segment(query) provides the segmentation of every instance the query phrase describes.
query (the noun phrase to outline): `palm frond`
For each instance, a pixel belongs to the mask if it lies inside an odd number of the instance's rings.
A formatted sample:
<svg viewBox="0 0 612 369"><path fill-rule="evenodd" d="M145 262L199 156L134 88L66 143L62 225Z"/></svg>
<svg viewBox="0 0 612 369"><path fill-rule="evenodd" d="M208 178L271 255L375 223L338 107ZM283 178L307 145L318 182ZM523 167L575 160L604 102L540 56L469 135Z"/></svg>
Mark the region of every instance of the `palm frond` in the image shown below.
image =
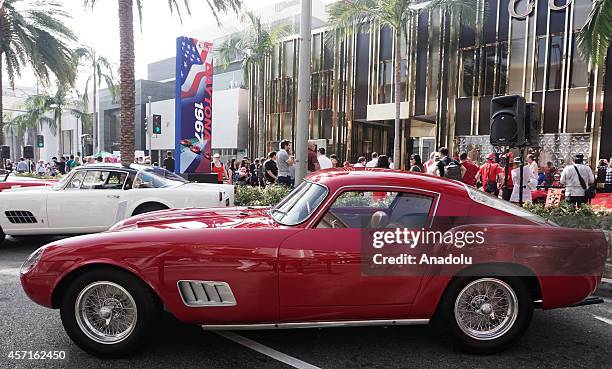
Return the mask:
<svg viewBox="0 0 612 369"><path fill-rule="evenodd" d="M578 48L581 56L585 61L591 59L594 64L599 65L603 64L605 59L612 35L612 0L595 0L591 10L585 23L578 35Z"/></svg>

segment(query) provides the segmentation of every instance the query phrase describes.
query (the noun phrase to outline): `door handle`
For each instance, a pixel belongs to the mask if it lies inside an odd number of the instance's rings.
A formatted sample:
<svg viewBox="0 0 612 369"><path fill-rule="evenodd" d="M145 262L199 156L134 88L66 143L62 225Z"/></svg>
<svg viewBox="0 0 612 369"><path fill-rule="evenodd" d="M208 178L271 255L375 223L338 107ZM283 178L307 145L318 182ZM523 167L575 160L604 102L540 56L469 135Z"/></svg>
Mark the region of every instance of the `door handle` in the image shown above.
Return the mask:
<svg viewBox="0 0 612 369"><path fill-rule="evenodd" d="M116 199L120 198L120 196L118 195L107 195L107 198Z"/></svg>

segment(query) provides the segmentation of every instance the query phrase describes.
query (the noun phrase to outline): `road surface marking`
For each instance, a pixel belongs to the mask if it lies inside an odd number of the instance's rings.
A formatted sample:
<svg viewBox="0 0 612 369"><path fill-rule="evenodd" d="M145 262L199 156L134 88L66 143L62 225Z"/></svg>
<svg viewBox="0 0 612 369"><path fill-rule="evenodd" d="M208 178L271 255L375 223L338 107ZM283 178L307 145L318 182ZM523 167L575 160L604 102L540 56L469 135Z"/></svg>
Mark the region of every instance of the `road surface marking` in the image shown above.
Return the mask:
<svg viewBox="0 0 612 369"><path fill-rule="evenodd" d="M219 331L214 333L251 349L279 361L298 369L321 369L318 367L273 349L250 339L242 336L230 331Z"/></svg>
<svg viewBox="0 0 612 369"><path fill-rule="evenodd" d="M610 319L594 315L594 318L601 321L606 323L610 325L612 325L612 319Z"/></svg>

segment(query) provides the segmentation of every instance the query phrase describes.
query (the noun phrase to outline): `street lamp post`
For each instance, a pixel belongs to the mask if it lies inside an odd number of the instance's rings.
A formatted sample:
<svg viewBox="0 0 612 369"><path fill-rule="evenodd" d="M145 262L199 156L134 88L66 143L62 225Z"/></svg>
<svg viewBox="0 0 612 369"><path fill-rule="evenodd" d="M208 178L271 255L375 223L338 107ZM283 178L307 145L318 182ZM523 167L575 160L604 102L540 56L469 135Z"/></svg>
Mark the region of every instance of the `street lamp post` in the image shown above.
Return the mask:
<svg viewBox="0 0 612 369"><path fill-rule="evenodd" d="M147 125L147 129L146 136L148 140L148 147L147 149L147 144L145 141L145 149L148 150L148 155L151 159L152 161L152 127L153 123L152 112L152 101L151 103L152 97L148 95L148 106Z"/></svg>
<svg viewBox="0 0 612 369"><path fill-rule="evenodd" d="M297 100L296 135L295 141L296 158L295 183L298 184L305 178L307 171L308 152L309 124L310 96L310 80L311 42L311 17L312 7L311 0L301 0L300 34L299 55L298 83Z"/></svg>

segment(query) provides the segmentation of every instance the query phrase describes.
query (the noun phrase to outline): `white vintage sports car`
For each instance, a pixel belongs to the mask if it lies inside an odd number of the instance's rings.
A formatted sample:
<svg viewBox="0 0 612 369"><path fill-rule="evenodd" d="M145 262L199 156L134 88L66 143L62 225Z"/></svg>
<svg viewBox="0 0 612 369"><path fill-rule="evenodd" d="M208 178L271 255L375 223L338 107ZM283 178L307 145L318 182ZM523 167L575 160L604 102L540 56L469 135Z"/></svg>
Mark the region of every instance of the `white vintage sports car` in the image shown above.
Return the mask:
<svg viewBox="0 0 612 369"><path fill-rule="evenodd" d="M114 224L130 216L164 209L190 207L216 207L233 206L234 190L232 185L191 183L179 176L162 168L136 165L127 168L117 164L96 164L82 166L73 170L53 186L22 188L7 190L0 193L0 243L8 235L18 236L23 235L80 234L105 231Z"/></svg>

